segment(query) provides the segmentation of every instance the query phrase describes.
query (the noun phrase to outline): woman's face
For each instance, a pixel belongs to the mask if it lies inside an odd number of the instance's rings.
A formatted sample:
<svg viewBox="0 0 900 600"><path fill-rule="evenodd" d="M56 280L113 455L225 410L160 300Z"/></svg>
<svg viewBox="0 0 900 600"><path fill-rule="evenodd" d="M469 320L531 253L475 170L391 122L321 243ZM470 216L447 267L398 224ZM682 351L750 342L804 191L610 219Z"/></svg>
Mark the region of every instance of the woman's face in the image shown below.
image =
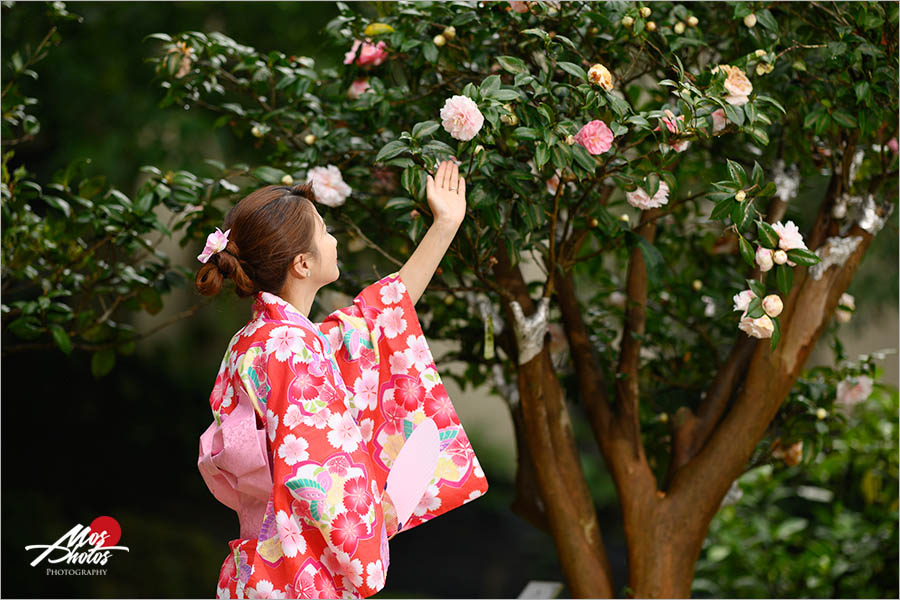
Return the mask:
<svg viewBox="0 0 900 600"><path fill-rule="evenodd" d="M330 232L326 223L319 213L315 210L316 220L316 246L318 253L318 261L314 261L310 278L323 284L329 283L338 279L339 275L339 271L337 263L337 240Z"/></svg>

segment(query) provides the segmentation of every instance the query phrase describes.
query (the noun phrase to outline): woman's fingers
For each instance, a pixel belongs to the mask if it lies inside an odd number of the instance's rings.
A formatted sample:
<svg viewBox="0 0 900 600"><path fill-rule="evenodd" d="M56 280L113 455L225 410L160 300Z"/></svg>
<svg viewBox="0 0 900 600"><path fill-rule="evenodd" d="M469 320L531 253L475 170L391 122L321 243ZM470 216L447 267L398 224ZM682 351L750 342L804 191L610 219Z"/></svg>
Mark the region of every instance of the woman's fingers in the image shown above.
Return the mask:
<svg viewBox="0 0 900 600"><path fill-rule="evenodd" d="M449 187L451 191L456 191L459 187L459 170L458 166L454 163L452 163L452 169L451 180L450 178L451 183Z"/></svg>
<svg viewBox="0 0 900 600"><path fill-rule="evenodd" d="M446 189L450 187L451 175L451 171L452 163L449 161L444 161L442 164L443 170L443 178L441 188Z"/></svg>
<svg viewBox="0 0 900 600"><path fill-rule="evenodd" d="M461 176L459 179L459 186L457 192L459 194L464 197L465 197L466 186L466 182L464 177Z"/></svg>
<svg viewBox="0 0 900 600"><path fill-rule="evenodd" d="M439 189L443 188L444 173L446 169L444 163L440 163L434 177L434 180L437 188Z"/></svg>
<svg viewBox="0 0 900 600"><path fill-rule="evenodd" d="M426 180L426 193L428 197L433 197L435 190L434 180L431 175L427 175Z"/></svg>

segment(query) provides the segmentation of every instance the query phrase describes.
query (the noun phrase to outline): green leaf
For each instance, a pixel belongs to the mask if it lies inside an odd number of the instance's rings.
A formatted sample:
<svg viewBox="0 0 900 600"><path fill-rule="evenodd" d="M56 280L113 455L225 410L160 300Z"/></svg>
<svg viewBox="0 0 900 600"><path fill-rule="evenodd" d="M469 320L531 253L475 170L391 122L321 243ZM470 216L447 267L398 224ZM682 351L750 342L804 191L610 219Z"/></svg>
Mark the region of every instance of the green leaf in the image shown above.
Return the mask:
<svg viewBox="0 0 900 600"><path fill-rule="evenodd" d="M800 265L809 266L819 263L822 260L815 253L806 249L791 249L786 252L789 259L794 262Z"/></svg>
<svg viewBox="0 0 900 600"><path fill-rule="evenodd" d="M58 347L67 355L71 354L72 346L71 341L67 333L64 328L57 324L51 324L49 327L51 333Z"/></svg>
<svg viewBox="0 0 900 600"><path fill-rule="evenodd" d="M743 111L740 106L735 106L729 103L725 103L725 111L727 119L739 126L743 125L745 116Z"/></svg>
<svg viewBox="0 0 900 600"><path fill-rule="evenodd" d="M104 376L111 371L115 364L115 351L111 349L104 349L96 352L92 355L91 364L91 370L94 377L99 378Z"/></svg>
<svg viewBox="0 0 900 600"><path fill-rule="evenodd" d="M742 165L730 159L726 159L729 174L733 182L738 183L741 188L746 187L747 183L747 178L746 173Z"/></svg>
<svg viewBox="0 0 900 600"><path fill-rule="evenodd" d="M762 317L765 313L765 312L762 306L762 298L760 294L749 302L747 309L747 316L754 319Z"/></svg>
<svg viewBox="0 0 900 600"><path fill-rule="evenodd" d="M43 196L43 200L52 207L57 209L61 211L67 218L71 217L71 209L69 204L64 200L60 198L53 196Z"/></svg>
<svg viewBox="0 0 900 600"><path fill-rule="evenodd" d="M770 346L770 350L774 351L780 339L781 335L780 326L779 321L777 317L769 317L773 325L773 332L771 338Z"/></svg>
<svg viewBox="0 0 900 600"><path fill-rule="evenodd" d="M765 288L764 284L760 281L755 279L747 279L748 288L759 298L763 298L765 295Z"/></svg>
<svg viewBox="0 0 900 600"><path fill-rule="evenodd" d="M775 107L783 113L781 114L786 114L786 110L778 101L771 97L766 95L757 95L755 100L766 102L770 104Z"/></svg>
<svg viewBox="0 0 900 600"><path fill-rule="evenodd" d="M745 128L745 132L749 134L759 145L763 146L767 146L770 140L768 134L763 128L756 127Z"/></svg>
<svg viewBox="0 0 900 600"><path fill-rule="evenodd" d="M771 225L763 221L759 221L757 224L757 229L759 240L764 248L775 249L778 247L779 237L777 233Z"/></svg>
<svg viewBox="0 0 900 600"><path fill-rule="evenodd" d="M263 167L259 167L253 171L253 176L260 180L270 184L280 184L282 179L287 174L283 171L275 168L264 166Z"/></svg>
<svg viewBox="0 0 900 600"><path fill-rule="evenodd" d="M499 89L501 85L501 77L497 74L488 76L484 79L479 87L482 95L488 95L491 91Z"/></svg>
<svg viewBox="0 0 900 600"><path fill-rule="evenodd" d="M710 217L712 219L722 219L730 214L732 206L735 201L730 193L727 198L718 202L712 211Z"/></svg>
<svg viewBox="0 0 900 600"><path fill-rule="evenodd" d="M536 144L535 151L535 163L538 170L540 170L543 166L549 159L549 150L545 142L540 142Z"/></svg>
<svg viewBox="0 0 900 600"><path fill-rule="evenodd" d="M755 253L752 247L748 241L742 236L744 235L739 235L739 245L741 254L747 264L752 267L755 267Z"/></svg>
<svg viewBox="0 0 900 600"><path fill-rule="evenodd" d="M776 278L779 291L786 296L789 294L792 284L793 273L791 268L786 264L776 265Z"/></svg>
<svg viewBox="0 0 900 600"><path fill-rule="evenodd" d="M499 56L497 59L502 68L509 72L514 74L519 73L524 73L529 72L525 62L518 58L513 56Z"/></svg>
<svg viewBox="0 0 900 600"><path fill-rule="evenodd" d="M484 95L488 97L495 99L499 101L506 102L517 100L521 97L518 91L513 89L498 89Z"/></svg>
<svg viewBox="0 0 900 600"><path fill-rule="evenodd" d="M593 156L581 145L577 143L571 146L574 159L579 165L593 174L596 168L597 163Z"/></svg>
<svg viewBox="0 0 900 600"><path fill-rule="evenodd" d="M843 127L850 128L857 128L857 122L855 118L848 113L841 110L834 110L831 116L833 120L837 123Z"/></svg>
<svg viewBox="0 0 900 600"><path fill-rule="evenodd" d="M440 127L440 123L433 120L421 122L413 126L411 134L414 139L418 139L430 135Z"/></svg>
<svg viewBox="0 0 900 600"><path fill-rule="evenodd" d="M13 334L22 339L29 340L35 339L41 335L43 331L37 318L30 316L25 316L17 319L10 324L8 328Z"/></svg>
<svg viewBox="0 0 900 600"><path fill-rule="evenodd" d="M438 59L439 55L439 50L437 46L435 46L433 42L423 43L423 55L426 61L430 63L436 63Z"/></svg>
<svg viewBox="0 0 900 600"><path fill-rule="evenodd" d="M564 61L559 61L558 65L562 70L574 76L582 81L587 81L587 75L583 68L573 63Z"/></svg>
<svg viewBox="0 0 900 600"><path fill-rule="evenodd" d="M760 24L764 27L768 29L773 32L777 32L778 28L777 22L771 12L767 9L764 9L755 13Z"/></svg>
<svg viewBox="0 0 900 600"><path fill-rule="evenodd" d="M399 140L394 140L385 145L379 152L376 157L374 162L381 162L395 157L404 152L408 149L406 142Z"/></svg>
<svg viewBox="0 0 900 600"><path fill-rule="evenodd" d="M761 187L763 182L764 174L762 168L757 161L754 161L754 165L752 170L751 179L751 183L756 186Z"/></svg>
<svg viewBox="0 0 900 600"><path fill-rule="evenodd" d="M535 140L540 138L539 134L537 130L533 128L523 127L518 127L513 131L513 135L517 138L523 140Z"/></svg>

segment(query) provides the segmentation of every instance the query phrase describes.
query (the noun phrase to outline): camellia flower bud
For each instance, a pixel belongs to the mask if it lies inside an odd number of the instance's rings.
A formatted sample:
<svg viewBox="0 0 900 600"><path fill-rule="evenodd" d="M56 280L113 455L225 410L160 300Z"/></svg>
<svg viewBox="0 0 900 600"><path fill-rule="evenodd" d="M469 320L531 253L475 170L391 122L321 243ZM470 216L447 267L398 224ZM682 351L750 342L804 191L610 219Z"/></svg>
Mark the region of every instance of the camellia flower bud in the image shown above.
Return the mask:
<svg viewBox="0 0 900 600"><path fill-rule="evenodd" d="M259 138L263 135L259 127L255 126L251 129L251 134L255 137Z"/></svg>
<svg viewBox="0 0 900 600"><path fill-rule="evenodd" d="M757 49L755 52L755 56L757 57L761 57L765 56L766 52L765 50L761 49Z"/></svg>
<svg viewBox="0 0 900 600"><path fill-rule="evenodd" d="M653 21L648 21L645 26L645 29L650 32L652 32L656 31L657 27L656 23Z"/></svg>
<svg viewBox="0 0 900 600"><path fill-rule="evenodd" d="M565 143L569 145L573 145L576 143L575 136L571 135L567 135L565 139Z"/></svg>
<svg viewBox="0 0 900 600"><path fill-rule="evenodd" d="M650 8L645 6L645 7L640 8L640 14L643 18L647 18L651 15L652 11Z"/></svg>
<svg viewBox="0 0 900 600"><path fill-rule="evenodd" d="M692 283L692 288L696 291L700 291L702 288L703 284L701 280L697 279L695 279Z"/></svg>
<svg viewBox="0 0 900 600"><path fill-rule="evenodd" d="M447 39L454 39L456 34L456 30L454 26L447 26L443 32L443 36Z"/></svg>
<svg viewBox="0 0 900 600"><path fill-rule="evenodd" d="M476 146L474 150L474 154L477 154L484 151L484 149L483 145L480 144Z"/></svg>
<svg viewBox="0 0 900 600"><path fill-rule="evenodd" d="M599 222L597 218L593 217L590 220L590 227L595 228L599 225Z"/></svg>
<svg viewBox="0 0 900 600"><path fill-rule="evenodd" d="M630 218L628 214L626 213L622 213L624 214L620 215L619 220L624 221L622 222L628 223L630 220Z"/></svg>
<svg viewBox="0 0 900 600"><path fill-rule="evenodd" d="M626 16L622 18L621 22L622 26L629 28L633 25L634 19L630 16Z"/></svg>
<svg viewBox="0 0 900 600"><path fill-rule="evenodd" d="M787 253L783 250L779 249L774 252L773 260L777 264L781 265L787 262Z"/></svg>
<svg viewBox="0 0 900 600"><path fill-rule="evenodd" d="M817 419L822 420L826 418L829 412L825 409L820 407L816 411L816 415Z"/></svg>
<svg viewBox="0 0 900 600"><path fill-rule="evenodd" d="M685 29L686 28L684 23L682 22L678 22L673 26L673 30L676 34L680 35L684 33Z"/></svg>
<svg viewBox="0 0 900 600"><path fill-rule="evenodd" d="M699 21L697 17L692 15L692 16L688 17L687 22L688 25L692 27L696 27L698 25Z"/></svg>
<svg viewBox="0 0 900 600"><path fill-rule="evenodd" d="M446 305L450 305L454 303L455 299L455 297L453 294L449 294L445 296L443 301Z"/></svg>
<svg viewBox="0 0 900 600"><path fill-rule="evenodd" d="M743 202L746 198L746 194L744 190L739 190L735 195L735 199L739 202Z"/></svg>
<svg viewBox="0 0 900 600"><path fill-rule="evenodd" d="M773 250L759 246L756 251L755 258L757 264L762 272L767 272L772 268L774 263L773 258Z"/></svg>
<svg viewBox="0 0 900 600"><path fill-rule="evenodd" d="M757 21L756 15L752 13L745 16L743 20L746 27L750 28L754 27Z"/></svg>
<svg viewBox="0 0 900 600"><path fill-rule="evenodd" d="M764 297L762 301L762 306L767 315L771 317L776 317L781 314L783 307L783 303L780 297L776 294L771 294Z"/></svg>
<svg viewBox="0 0 900 600"><path fill-rule="evenodd" d="M281 183L284 185L288 185L288 186L293 184L293 179L291 175L289 174L285 174L281 179Z"/></svg>
<svg viewBox="0 0 900 600"><path fill-rule="evenodd" d="M446 39L443 34L439 34L435 36L434 35L433 42L436 46L441 47L445 45L446 43Z"/></svg>

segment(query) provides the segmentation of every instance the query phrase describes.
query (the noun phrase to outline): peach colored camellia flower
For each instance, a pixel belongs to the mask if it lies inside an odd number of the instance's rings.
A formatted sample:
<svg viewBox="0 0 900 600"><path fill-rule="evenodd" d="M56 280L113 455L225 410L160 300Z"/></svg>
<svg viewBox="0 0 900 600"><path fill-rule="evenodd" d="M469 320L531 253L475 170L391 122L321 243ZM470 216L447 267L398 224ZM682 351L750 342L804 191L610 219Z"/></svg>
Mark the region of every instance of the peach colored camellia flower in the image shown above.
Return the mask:
<svg viewBox="0 0 900 600"><path fill-rule="evenodd" d="M724 83L724 87L728 93L725 98L726 102L733 105L742 105L747 103L749 95L753 89L752 85L743 70L738 67L723 64L713 68L713 73L717 73L719 69L723 69L726 74L726 79Z"/></svg>
<svg viewBox="0 0 900 600"><path fill-rule="evenodd" d="M734 295L733 298L734 305L733 310L744 312L746 312L751 300L756 297L755 293L751 290L748 289Z"/></svg>
<svg viewBox="0 0 900 600"><path fill-rule="evenodd" d="M665 181L660 180L658 188L652 199L643 188L639 187L634 191L626 193L626 199L629 204L642 210L645 210L662 206L668 203L669 189Z"/></svg>
<svg viewBox="0 0 900 600"><path fill-rule="evenodd" d="M484 122L484 118L477 105L471 98L463 95L454 95L446 100L440 112L443 127L453 138L463 141L468 141L475 137L482 127Z"/></svg>
<svg viewBox="0 0 900 600"><path fill-rule="evenodd" d="M582 127L575 137L575 142L585 147L590 154L595 155L604 153L610 149L614 136L608 126L602 120L593 120Z"/></svg>
<svg viewBox="0 0 900 600"><path fill-rule="evenodd" d="M349 64L353 63L356 56L357 49L359 49L359 55L356 59L356 64L361 66L370 64L374 66L377 66L383 63L387 56L385 41L380 41L376 44L373 44L369 41L363 42L359 40L355 40L351 50L345 54L344 64Z"/></svg>
<svg viewBox="0 0 900 600"><path fill-rule="evenodd" d="M523 1L516 0L508 1L511 10L512 10L518 13L524 13L529 11L529 8L527 2Z"/></svg>
<svg viewBox="0 0 900 600"><path fill-rule="evenodd" d="M772 269L774 264L773 259L773 250L758 245L755 255L755 260L760 269L761 272L766 272Z"/></svg>
<svg viewBox="0 0 900 600"><path fill-rule="evenodd" d="M607 91L611 91L613 88L613 82L611 73L606 66L598 63L591 66L587 74L589 81L593 84L598 86Z"/></svg>
<svg viewBox="0 0 900 600"><path fill-rule="evenodd" d="M761 339L770 338L774 330L774 324L769 316L765 315L755 319L743 315L739 324L739 329L751 336Z"/></svg>
<svg viewBox="0 0 900 600"><path fill-rule="evenodd" d="M790 221L783 225L780 221L773 224L772 226L779 238L779 247L785 251L793 249L807 249L805 243L797 225Z"/></svg>
<svg viewBox="0 0 900 600"><path fill-rule="evenodd" d="M361 78L354 80L354 81L347 90L347 96L352 99L357 99L364 93L370 89L368 78Z"/></svg>
<svg viewBox="0 0 900 600"><path fill-rule="evenodd" d="M353 190L343 180L340 170L335 166L330 164L324 167L319 166L311 168L307 174L306 182L312 182L315 195L318 202L327 206L336 207L342 205Z"/></svg>

